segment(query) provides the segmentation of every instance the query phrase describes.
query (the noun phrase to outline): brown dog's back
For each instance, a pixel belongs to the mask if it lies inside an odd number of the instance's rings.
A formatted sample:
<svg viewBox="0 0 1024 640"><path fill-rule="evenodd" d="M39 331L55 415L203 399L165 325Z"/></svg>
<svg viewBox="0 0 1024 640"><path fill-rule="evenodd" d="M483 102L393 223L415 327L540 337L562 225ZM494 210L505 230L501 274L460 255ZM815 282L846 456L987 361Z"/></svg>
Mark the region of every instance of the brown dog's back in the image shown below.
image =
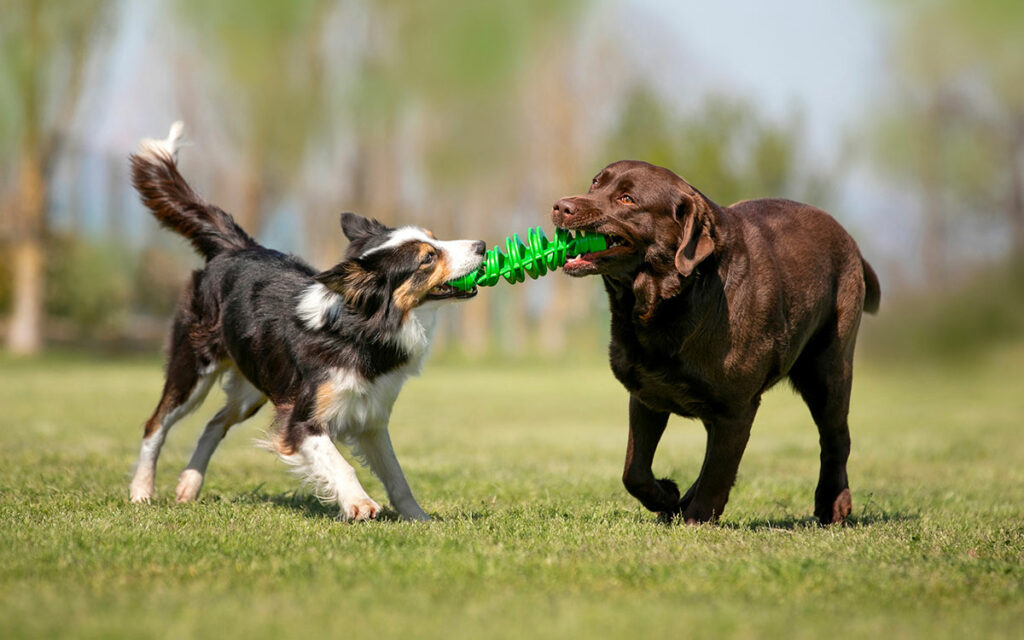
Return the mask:
<svg viewBox="0 0 1024 640"><path fill-rule="evenodd" d="M742 242L746 245L752 269L778 270L778 280L767 274L758 282L778 283L782 290L798 307L788 309L793 312L826 298L836 297L837 307L845 309L858 308L848 298L864 297L859 308L872 314L879 309L880 289L876 274L863 258L853 238L831 215L816 207L787 199L756 199L742 201L725 208L723 213L734 214L742 233Z"/></svg>

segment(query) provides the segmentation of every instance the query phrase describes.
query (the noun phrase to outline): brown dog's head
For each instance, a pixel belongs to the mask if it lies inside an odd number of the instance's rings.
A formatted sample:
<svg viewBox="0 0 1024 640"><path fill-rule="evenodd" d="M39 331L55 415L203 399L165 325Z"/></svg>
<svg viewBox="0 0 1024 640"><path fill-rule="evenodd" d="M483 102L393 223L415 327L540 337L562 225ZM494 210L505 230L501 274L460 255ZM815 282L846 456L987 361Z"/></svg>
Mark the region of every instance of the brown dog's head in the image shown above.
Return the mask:
<svg viewBox="0 0 1024 640"><path fill-rule="evenodd" d="M558 228L597 231L609 237L609 248L605 251L578 256L564 265L563 272L576 277L598 274L621 280L631 279L639 301L646 301L648 309L652 313L657 301L680 293L684 279L692 274L699 264L714 253L716 246L716 230L720 217L718 207L672 171L640 161L620 161L608 165L595 176L587 194L562 198L553 206L552 221Z"/></svg>

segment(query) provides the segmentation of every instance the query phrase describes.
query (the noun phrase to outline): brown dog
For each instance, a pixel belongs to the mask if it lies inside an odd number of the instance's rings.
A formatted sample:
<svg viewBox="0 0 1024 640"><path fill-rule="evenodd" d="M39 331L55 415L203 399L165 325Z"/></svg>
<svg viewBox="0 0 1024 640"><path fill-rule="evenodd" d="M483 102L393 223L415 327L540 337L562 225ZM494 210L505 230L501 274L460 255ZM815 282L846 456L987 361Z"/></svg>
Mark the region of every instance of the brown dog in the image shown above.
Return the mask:
<svg viewBox="0 0 1024 640"><path fill-rule="evenodd" d="M820 435L820 475L815 494L815 514L823 524L843 522L852 509L846 467L850 446L847 418L851 388L854 347L862 311L876 312L880 297L879 282L854 241L831 216L812 206L781 199L750 200L722 208L669 170L638 161L620 161L607 166L593 180L588 194L564 198L555 203L552 218L557 227L592 230L611 236L608 250L578 257L565 265L564 271L571 276L602 275L609 296L612 316L610 359L614 374L629 392L629 437L623 481L628 491L646 507L668 519L679 513L687 524L715 520L726 505L762 394L787 375L810 409ZM682 497L675 482L652 475L652 460L670 413L702 419L707 432L707 449L699 477Z"/></svg>

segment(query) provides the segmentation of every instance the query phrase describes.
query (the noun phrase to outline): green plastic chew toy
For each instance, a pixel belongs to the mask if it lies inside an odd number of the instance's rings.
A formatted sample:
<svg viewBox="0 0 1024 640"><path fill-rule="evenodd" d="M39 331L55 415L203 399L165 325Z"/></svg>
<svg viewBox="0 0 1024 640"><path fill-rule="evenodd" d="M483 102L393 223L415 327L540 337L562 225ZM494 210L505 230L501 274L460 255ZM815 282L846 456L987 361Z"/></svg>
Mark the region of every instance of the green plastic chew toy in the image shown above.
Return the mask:
<svg viewBox="0 0 1024 640"><path fill-rule="evenodd" d="M540 226L527 230L527 242L523 243L517 233L506 239L504 254L497 246L488 251L479 270L446 283L460 290L469 291L475 286L495 286L501 277L513 284L523 282L527 275L532 279L536 279L564 265L569 258L587 253L607 250L607 237L601 234L583 231L575 235L564 229L556 229L554 240L548 240Z"/></svg>

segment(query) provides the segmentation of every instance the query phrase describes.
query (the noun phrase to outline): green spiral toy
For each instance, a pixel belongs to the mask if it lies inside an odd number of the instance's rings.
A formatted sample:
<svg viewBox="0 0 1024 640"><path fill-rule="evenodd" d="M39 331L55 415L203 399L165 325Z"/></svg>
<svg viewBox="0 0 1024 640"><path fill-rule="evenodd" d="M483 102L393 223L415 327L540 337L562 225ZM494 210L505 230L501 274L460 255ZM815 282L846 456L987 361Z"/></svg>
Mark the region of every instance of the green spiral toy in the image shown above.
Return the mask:
<svg viewBox="0 0 1024 640"><path fill-rule="evenodd" d="M523 282L527 275L532 279L536 279L564 265L569 258L587 253L607 250L607 237L601 234L583 231L574 235L567 229L556 229L554 240L548 240L540 226L528 230L525 244L516 233L506 239L504 254L497 246L488 251L480 268L476 271L446 283L451 286L464 291L469 291L475 286L495 286L501 277L512 284Z"/></svg>

